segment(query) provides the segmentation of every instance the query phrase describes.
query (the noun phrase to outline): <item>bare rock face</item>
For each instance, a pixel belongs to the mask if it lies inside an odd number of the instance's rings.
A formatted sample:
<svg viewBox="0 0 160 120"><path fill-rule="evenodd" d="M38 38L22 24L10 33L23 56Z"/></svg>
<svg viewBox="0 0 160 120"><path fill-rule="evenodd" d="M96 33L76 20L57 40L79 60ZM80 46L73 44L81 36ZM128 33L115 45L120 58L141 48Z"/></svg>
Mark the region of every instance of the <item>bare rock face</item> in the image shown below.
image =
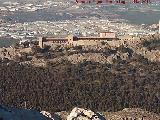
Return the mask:
<svg viewBox="0 0 160 120"><path fill-rule="evenodd" d="M71 55L67 57L68 61L69 61L73 64L80 63L78 62L83 62L84 60L97 62L102 63L102 64L107 63L107 59L103 54L99 53L84 53L80 54L77 54Z"/></svg>
<svg viewBox="0 0 160 120"><path fill-rule="evenodd" d="M40 113L51 120L62 120L60 115L56 114L57 113L52 114L46 111L41 111Z"/></svg>
<svg viewBox="0 0 160 120"><path fill-rule="evenodd" d="M40 113L45 116L54 120L52 117L51 113L45 111L41 111Z"/></svg>
<svg viewBox="0 0 160 120"><path fill-rule="evenodd" d="M88 109L79 108L75 107L71 112L67 118L67 120L104 120L106 119L102 117L104 116L99 115L101 114L95 113L92 111Z"/></svg>
<svg viewBox="0 0 160 120"><path fill-rule="evenodd" d="M62 119L60 120L67 120L67 116L70 114L66 111L60 111L62 112L57 112L54 114L58 116Z"/></svg>
<svg viewBox="0 0 160 120"><path fill-rule="evenodd" d="M157 114L149 112L139 108L126 108L121 111L111 113L107 113L107 116L104 116L108 118L108 120L160 120L160 116L157 115Z"/></svg>

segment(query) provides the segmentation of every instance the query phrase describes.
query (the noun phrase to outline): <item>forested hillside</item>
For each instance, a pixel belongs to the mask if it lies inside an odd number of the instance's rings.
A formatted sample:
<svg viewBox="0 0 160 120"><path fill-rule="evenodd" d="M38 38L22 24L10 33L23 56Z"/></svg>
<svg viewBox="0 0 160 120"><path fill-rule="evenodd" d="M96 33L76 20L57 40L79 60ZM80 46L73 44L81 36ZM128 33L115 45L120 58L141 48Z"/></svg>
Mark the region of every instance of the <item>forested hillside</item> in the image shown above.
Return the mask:
<svg viewBox="0 0 160 120"><path fill-rule="evenodd" d="M26 102L27 108L33 108L41 110L54 111L71 110L74 106L85 107L99 111L116 111L121 110L124 108L142 108L153 112L160 113L160 98L159 94L160 88L160 64L156 63L150 62L141 56L136 54L131 55L133 56L125 60L118 60L114 61L114 64L101 64L97 62L84 61L84 62L76 64L72 64L68 61L64 61L59 63L48 62L47 67L36 67L29 65L25 65L18 63L12 62L8 64L4 63L0 65L0 81L1 103L5 105L15 106L20 107L24 107Z"/></svg>

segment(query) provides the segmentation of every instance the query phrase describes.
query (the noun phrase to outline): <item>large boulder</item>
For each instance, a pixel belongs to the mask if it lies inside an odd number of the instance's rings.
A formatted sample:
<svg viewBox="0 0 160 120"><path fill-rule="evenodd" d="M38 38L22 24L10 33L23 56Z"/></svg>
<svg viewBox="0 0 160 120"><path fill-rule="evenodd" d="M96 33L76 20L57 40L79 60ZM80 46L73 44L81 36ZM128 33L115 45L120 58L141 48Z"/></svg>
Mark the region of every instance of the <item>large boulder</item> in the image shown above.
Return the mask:
<svg viewBox="0 0 160 120"><path fill-rule="evenodd" d="M92 111L88 109L86 109L75 107L68 116L67 119L68 120L105 120L105 118L99 114Z"/></svg>
<svg viewBox="0 0 160 120"><path fill-rule="evenodd" d="M45 116L49 118L53 119L51 113L50 113L46 111L41 111L40 113Z"/></svg>
<svg viewBox="0 0 160 120"><path fill-rule="evenodd" d="M46 111L41 111L40 113L46 117L52 120L61 120L61 117L58 115L54 113L55 114L52 114Z"/></svg>

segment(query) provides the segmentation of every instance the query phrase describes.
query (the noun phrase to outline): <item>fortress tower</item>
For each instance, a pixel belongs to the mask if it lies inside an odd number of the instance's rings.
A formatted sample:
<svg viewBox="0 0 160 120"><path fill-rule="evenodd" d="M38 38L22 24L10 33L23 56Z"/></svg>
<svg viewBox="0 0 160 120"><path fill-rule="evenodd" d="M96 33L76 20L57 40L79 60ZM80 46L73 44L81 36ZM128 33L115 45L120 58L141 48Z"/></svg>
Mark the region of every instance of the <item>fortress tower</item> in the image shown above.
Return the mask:
<svg viewBox="0 0 160 120"><path fill-rule="evenodd" d="M37 38L39 39L39 45L42 49L43 47L43 38L41 37Z"/></svg>

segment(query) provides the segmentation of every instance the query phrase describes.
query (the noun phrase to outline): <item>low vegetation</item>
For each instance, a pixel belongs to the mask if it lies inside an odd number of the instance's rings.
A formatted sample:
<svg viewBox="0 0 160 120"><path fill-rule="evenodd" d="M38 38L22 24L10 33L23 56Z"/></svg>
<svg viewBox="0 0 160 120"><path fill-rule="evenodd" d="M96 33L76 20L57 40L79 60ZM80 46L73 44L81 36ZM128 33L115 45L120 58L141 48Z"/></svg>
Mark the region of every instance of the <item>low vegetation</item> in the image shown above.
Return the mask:
<svg viewBox="0 0 160 120"><path fill-rule="evenodd" d="M60 63L56 63L48 62L46 67L36 67L29 65L25 65L18 63L14 62L7 64L2 63L0 67L0 81L1 103L8 105L20 107L24 107L26 102L28 108L33 108L41 110L56 111L69 110L75 106L84 107L90 108L94 110L105 111L116 111L121 110L129 107L142 108L153 112L160 113L160 103L159 96L160 86L159 88L160 80L160 64L147 61L144 57L133 53L132 57L125 60L119 60L114 61L114 64L102 64L94 62L89 61L85 61L81 63L76 64L72 64L68 61L64 61Z"/></svg>

